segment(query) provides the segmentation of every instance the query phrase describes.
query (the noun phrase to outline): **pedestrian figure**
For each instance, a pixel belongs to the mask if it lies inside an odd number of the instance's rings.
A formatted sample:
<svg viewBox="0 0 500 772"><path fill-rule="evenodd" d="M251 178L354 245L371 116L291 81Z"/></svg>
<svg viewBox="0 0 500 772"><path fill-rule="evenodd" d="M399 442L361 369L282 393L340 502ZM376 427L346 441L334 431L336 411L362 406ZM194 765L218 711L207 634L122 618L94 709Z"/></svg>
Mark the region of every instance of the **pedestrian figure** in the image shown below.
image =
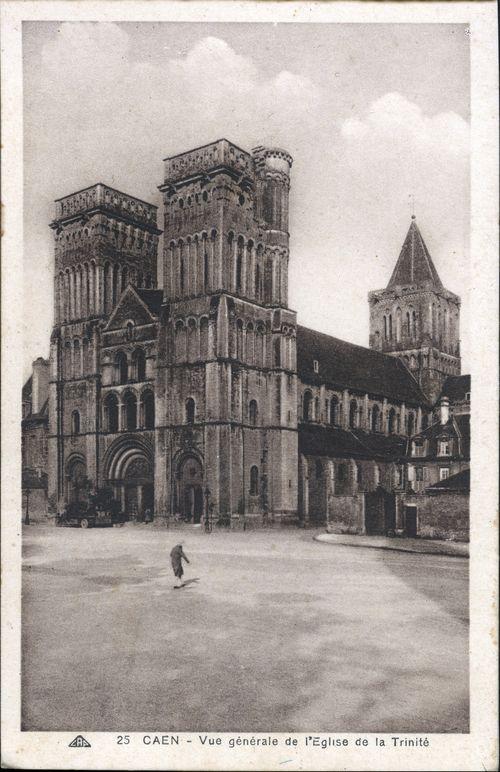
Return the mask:
<svg viewBox="0 0 500 772"><path fill-rule="evenodd" d="M182 562L183 558L187 563L191 562L189 560L183 551L183 542L179 542L171 551L170 555L172 567L176 578L179 582L178 584L174 585L174 589L182 586L183 567Z"/></svg>
<svg viewBox="0 0 500 772"><path fill-rule="evenodd" d="M153 514L151 510L151 509L148 508L145 510L144 521L147 524L153 522Z"/></svg>

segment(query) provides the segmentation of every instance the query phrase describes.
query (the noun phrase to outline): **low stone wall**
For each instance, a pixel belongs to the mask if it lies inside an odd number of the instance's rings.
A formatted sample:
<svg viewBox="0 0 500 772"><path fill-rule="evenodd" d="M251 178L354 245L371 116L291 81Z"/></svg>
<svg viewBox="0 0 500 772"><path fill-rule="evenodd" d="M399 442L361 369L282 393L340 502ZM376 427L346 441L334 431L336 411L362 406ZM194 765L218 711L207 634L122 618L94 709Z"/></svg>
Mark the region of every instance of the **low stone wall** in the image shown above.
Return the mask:
<svg viewBox="0 0 500 772"><path fill-rule="evenodd" d="M330 533L359 534L364 532L364 496L362 495L330 495L328 501L328 509L326 530Z"/></svg>
<svg viewBox="0 0 500 772"><path fill-rule="evenodd" d="M401 496L402 511L405 505L417 507L417 533L419 537L469 542L469 497L468 493L449 493L406 495Z"/></svg>

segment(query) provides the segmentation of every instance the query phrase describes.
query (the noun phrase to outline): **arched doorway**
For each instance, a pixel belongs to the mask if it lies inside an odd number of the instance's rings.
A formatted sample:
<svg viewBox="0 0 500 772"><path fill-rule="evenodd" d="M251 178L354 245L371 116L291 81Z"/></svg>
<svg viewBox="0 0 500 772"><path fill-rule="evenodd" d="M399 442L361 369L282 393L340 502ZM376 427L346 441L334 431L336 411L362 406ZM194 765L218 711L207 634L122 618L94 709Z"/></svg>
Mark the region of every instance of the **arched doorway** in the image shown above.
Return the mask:
<svg viewBox="0 0 500 772"><path fill-rule="evenodd" d="M153 451L149 444L145 442L135 435L128 435L113 443L106 454L105 465L105 475L108 483L113 489L114 495L121 503L122 509L128 517L142 520L147 509L154 511L154 458Z"/></svg>
<svg viewBox="0 0 500 772"><path fill-rule="evenodd" d="M186 521L194 523L200 523L203 513L203 473L202 466L199 460L193 456L189 456L180 462L178 472L178 497L177 502L179 510Z"/></svg>
<svg viewBox="0 0 500 772"><path fill-rule="evenodd" d="M67 493L66 498L68 503L82 502L86 500L88 491L87 490L86 465L83 459L79 458L75 458L68 463L66 479L67 481Z"/></svg>

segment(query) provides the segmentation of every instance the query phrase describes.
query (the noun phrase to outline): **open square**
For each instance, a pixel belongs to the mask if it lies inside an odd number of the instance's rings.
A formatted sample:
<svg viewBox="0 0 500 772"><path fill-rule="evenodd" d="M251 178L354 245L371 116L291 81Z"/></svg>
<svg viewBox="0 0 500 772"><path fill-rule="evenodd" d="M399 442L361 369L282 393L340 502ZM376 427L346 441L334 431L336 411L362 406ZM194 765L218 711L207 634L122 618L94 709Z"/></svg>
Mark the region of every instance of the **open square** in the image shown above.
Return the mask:
<svg viewBox="0 0 500 772"><path fill-rule="evenodd" d="M462 558L402 553L313 542L311 531L290 530L204 533L195 528L179 531L143 526L84 530L41 527L24 528L22 729L69 731L412 732L467 732L468 726L468 561ZM168 552L181 539L190 561L184 579L200 579L175 592Z"/></svg>

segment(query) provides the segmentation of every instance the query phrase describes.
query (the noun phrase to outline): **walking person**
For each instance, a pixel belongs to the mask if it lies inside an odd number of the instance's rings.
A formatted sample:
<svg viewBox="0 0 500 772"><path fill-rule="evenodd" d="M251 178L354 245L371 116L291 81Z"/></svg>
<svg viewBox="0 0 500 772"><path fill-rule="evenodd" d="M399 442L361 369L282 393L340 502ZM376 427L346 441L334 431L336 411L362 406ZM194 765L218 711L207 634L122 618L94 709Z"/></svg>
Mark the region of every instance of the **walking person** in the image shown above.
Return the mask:
<svg viewBox="0 0 500 772"><path fill-rule="evenodd" d="M171 562L175 577L179 583L174 585L174 589L182 587L183 567L182 562L183 558L187 563L191 562L189 560L183 551L183 542L179 542L171 551L170 554Z"/></svg>

